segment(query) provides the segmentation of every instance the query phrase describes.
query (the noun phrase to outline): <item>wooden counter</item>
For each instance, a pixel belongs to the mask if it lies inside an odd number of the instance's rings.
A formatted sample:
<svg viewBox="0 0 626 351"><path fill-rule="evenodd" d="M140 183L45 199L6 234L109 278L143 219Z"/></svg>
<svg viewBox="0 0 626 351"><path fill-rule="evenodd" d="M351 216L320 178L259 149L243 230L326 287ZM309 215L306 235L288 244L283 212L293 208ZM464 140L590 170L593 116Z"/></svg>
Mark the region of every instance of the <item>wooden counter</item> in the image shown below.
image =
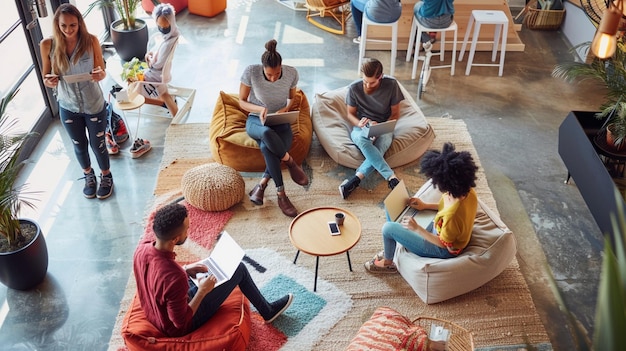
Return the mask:
<svg viewBox="0 0 626 351"><path fill-rule="evenodd" d="M507 4L504 0L454 0L455 13L454 18L458 26L458 37L457 50L460 50L466 31L470 16L472 10L500 10L504 12L509 19L509 24L507 42L507 51L524 51L525 46L519 37L517 32L522 26L515 25L509 8ZM398 31L398 50L403 51L407 49L410 32L413 18L413 8L417 0L402 0L402 14L399 20ZM493 41L494 31L494 25L482 25L476 51L492 51L492 43L481 43L481 41ZM373 26L368 28L368 39L381 39L383 40L391 38L391 28L378 26ZM374 43L368 43L366 50L390 50L391 46L389 43ZM452 50L452 33L448 32L446 36L447 41L446 46L446 50ZM434 45L434 50L439 50L439 40Z"/></svg>

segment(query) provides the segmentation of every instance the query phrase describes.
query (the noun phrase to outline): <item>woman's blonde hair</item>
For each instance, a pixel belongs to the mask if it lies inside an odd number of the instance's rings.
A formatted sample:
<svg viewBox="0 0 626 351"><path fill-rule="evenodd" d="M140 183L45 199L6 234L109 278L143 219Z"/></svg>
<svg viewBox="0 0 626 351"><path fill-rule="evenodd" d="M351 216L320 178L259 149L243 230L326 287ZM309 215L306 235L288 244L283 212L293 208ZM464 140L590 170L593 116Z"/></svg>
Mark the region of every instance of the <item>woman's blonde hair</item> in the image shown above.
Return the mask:
<svg viewBox="0 0 626 351"><path fill-rule="evenodd" d="M59 6L56 11L53 20L53 42L54 48L52 60L52 73L59 74L66 72L69 68L70 64L66 51L66 44L65 37L59 26L60 17L62 14L74 16L78 19L78 42L75 50L74 61L75 64L85 52L93 52L91 36L88 31L81 13L75 6L67 3L64 3Z"/></svg>

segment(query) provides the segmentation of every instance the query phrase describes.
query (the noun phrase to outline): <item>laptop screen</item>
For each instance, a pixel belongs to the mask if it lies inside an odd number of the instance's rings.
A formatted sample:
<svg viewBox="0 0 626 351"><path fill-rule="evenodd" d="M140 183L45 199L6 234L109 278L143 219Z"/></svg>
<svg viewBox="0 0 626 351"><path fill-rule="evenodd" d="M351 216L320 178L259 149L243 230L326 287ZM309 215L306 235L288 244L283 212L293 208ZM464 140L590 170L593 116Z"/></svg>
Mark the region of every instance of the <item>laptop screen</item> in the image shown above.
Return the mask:
<svg viewBox="0 0 626 351"><path fill-rule="evenodd" d="M432 210L423 210L419 211L408 206L408 201L411 197L411 196L402 179L398 184L389 194L384 201L384 205L390 219L395 222L399 222L401 218L407 215L413 217L420 226L426 228L434 218L437 212Z"/></svg>

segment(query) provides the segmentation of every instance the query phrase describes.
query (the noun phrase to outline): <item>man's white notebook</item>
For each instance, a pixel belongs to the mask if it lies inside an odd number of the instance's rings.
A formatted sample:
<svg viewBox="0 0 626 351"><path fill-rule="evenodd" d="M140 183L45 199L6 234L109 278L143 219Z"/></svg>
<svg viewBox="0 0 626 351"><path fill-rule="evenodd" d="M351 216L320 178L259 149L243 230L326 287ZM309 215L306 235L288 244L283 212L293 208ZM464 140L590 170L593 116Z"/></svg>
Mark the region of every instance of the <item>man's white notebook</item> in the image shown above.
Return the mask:
<svg viewBox="0 0 626 351"><path fill-rule="evenodd" d="M244 250L236 242L225 230L220 235L218 240L214 248L209 257L196 263L205 264L208 268L208 274L213 274L216 278L216 282L215 286L219 286L230 279L239 265L245 254ZM196 284L197 286L197 279L193 279Z"/></svg>
<svg viewBox="0 0 626 351"><path fill-rule="evenodd" d="M410 216L414 218L419 225L425 228L432 222L436 214L436 211L430 210L425 210L419 211L409 206L408 202L411 197L407 189L403 180L400 180L399 184L394 188L384 200L384 206L389 216L392 221L399 222L405 216Z"/></svg>

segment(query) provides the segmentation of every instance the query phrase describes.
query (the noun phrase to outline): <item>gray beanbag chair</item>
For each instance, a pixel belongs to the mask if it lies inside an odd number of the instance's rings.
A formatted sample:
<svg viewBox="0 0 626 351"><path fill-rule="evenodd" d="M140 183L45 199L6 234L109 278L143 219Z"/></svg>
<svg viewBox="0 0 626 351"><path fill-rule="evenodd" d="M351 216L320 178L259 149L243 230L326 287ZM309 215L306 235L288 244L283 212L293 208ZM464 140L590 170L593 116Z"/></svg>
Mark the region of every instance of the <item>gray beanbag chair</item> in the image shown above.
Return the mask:
<svg viewBox="0 0 626 351"><path fill-rule="evenodd" d="M499 275L509 264L516 254L516 241L513 234L494 212L479 199L479 205L470 242L463 252L457 257L448 259L427 258L421 257L408 251L401 245L397 245L394 260L399 272L423 301L428 304L437 303L463 294L478 288ZM438 202L442 194L429 181L420 188L416 195L428 202Z"/></svg>
<svg viewBox="0 0 626 351"><path fill-rule="evenodd" d="M346 87L316 95L311 116L314 130L321 144L330 157L340 165L356 169L364 161L364 157L350 138L351 125L347 119L347 107L345 101L345 97L347 93L347 87ZM401 103L400 110L400 117L396 125L392 144L384 157L391 168L398 167L419 159L431 144L435 136L433 130L427 122L421 111L407 93L401 85L405 98Z"/></svg>

